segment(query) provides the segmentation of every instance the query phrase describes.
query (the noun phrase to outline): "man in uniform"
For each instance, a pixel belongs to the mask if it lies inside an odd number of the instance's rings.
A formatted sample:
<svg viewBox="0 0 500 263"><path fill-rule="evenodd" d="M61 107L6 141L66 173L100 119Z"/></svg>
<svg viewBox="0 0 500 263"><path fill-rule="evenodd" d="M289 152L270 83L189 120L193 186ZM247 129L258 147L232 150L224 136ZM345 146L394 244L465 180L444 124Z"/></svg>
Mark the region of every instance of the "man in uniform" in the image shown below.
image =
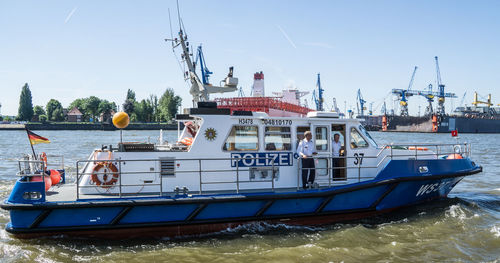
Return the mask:
<svg viewBox="0 0 500 263"><path fill-rule="evenodd" d="M332 143L332 147L333 153L332 151L333 161L333 167L334 169L333 178L339 178L340 176L340 169L336 169L334 168L339 168L340 164L340 154L342 147L342 145L340 141L339 140L340 136L337 132L335 135L334 133L334 139Z"/></svg>
<svg viewBox="0 0 500 263"><path fill-rule="evenodd" d="M315 150L315 146L312 140L312 135L310 131L306 131L304 134L304 139L300 141L298 146L297 151L302 160L302 180L303 188L306 189L309 183L311 186L314 182L315 176L315 166L314 159L311 157L316 154Z"/></svg>

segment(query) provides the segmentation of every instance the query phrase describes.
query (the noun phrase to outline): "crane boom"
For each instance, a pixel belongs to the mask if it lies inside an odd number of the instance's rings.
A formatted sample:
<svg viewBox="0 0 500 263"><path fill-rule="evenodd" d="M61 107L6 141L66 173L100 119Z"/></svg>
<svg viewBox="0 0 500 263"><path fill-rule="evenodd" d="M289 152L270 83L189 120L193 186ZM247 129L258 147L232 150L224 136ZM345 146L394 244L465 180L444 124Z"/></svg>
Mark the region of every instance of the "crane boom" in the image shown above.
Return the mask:
<svg viewBox="0 0 500 263"><path fill-rule="evenodd" d="M316 90L313 91L313 99L316 105L316 110L319 111L324 111L323 101L324 103L323 95L323 91L324 91L321 86L320 77L320 73L318 73L317 76L317 83L316 85L318 92L316 96Z"/></svg>
<svg viewBox="0 0 500 263"><path fill-rule="evenodd" d="M366 107L364 106L366 102L363 98L361 93L360 89L358 89L357 96L357 106L358 116L364 116L364 110L366 110Z"/></svg>
<svg viewBox="0 0 500 263"><path fill-rule="evenodd" d="M408 91L412 89L411 88L413 85L414 78L417 70L418 68L419 67L415 66L414 71L413 71L411 79L408 86L408 90L407 88Z"/></svg>
<svg viewBox="0 0 500 263"><path fill-rule="evenodd" d="M456 95L453 93L445 93L444 88L446 87L445 86L442 82L441 78L439 65L438 58L439 57L435 56L436 68L436 83L438 87L438 96L437 94L438 99L438 103L437 114L440 115L445 115L445 107L444 105L446 96L447 97L456 98Z"/></svg>

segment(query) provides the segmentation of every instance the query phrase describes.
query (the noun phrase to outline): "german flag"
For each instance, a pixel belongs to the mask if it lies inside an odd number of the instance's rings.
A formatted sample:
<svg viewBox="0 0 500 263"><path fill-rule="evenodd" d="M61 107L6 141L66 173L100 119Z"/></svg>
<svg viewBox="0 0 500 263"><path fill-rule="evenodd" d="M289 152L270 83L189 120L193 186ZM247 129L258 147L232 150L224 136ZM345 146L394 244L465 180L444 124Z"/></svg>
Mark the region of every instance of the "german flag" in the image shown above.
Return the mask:
<svg viewBox="0 0 500 263"><path fill-rule="evenodd" d="M31 145L33 145L41 143L50 143L50 140L44 137L38 135L29 130L26 130L28 135L29 140L30 140Z"/></svg>

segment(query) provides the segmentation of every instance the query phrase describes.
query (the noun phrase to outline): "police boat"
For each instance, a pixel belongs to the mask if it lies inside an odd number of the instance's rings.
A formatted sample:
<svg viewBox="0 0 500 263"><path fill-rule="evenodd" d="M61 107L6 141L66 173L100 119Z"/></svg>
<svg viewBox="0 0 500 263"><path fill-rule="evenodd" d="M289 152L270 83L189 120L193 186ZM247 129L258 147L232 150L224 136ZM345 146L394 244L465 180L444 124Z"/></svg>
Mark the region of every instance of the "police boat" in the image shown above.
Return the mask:
<svg viewBox="0 0 500 263"><path fill-rule="evenodd" d="M87 159L76 163L76 183L66 183L64 168L52 169L59 158L49 156L48 162L28 156L19 161L19 177L9 197L0 207L10 211L10 220L5 229L19 238L60 235L108 238L169 237L197 235L257 222L293 225L319 225L369 217L401 208L446 197L455 185L466 176L481 172L482 168L470 160L471 144L432 144L378 145L360 123L358 119L340 119L335 112L311 112L305 117L271 117L261 112L235 112L231 115L229 109L218 109L214 103L199 102L197 108L189 109L188 114L177 115L177 122L185 124L175 144L161 140L157 143L122 143L97 149ZM296 151L305 131L311 131L315 154L311 157L314 161L315 180L304 187L302 180L302 158ZM47 189L44 180L34 180L47 175L49 170L58 170L63 177L60 183ZM342 146L338 156L331 151L336 133Z"/></svg>
<svg viewBox="0 0 500 263"><path fill-rule="evenodd" d="M481 172L482 168L471 160L471 145L466 143L378 145L357 119L343 119L335 112L310 112L305 116L271 116L263 112L240 111L218 108L216 103L210 102L209 94L236 90L237 80L230 71L221 88L201 80L196 73L185 35L180 29L179 38L171 39L174 48L181 47L188 70L185 75L191 80L191 92L195 106L176 116L179 126L176 142L164 141L161 130L158 143L122 143L102 147L92 152L86 160L76 161L76 180L67 183L62 157L49 156L42 158L28 154L19 161L19 176L9 197L0 206L9 211L11 221L5 226L8 232L19 238L43 236L76 236L108 238L177 237L211 233L247 224L260 223L296 225L321 225L369 217L397 209L447 197L452 188L466 176ZM112 122L121 129L127 125L128 116L124 113L116 113ZM310 132L310 148L305 152L296 152L305 132ZM58 174L62 177L50 186L51 174Z"/></svg>

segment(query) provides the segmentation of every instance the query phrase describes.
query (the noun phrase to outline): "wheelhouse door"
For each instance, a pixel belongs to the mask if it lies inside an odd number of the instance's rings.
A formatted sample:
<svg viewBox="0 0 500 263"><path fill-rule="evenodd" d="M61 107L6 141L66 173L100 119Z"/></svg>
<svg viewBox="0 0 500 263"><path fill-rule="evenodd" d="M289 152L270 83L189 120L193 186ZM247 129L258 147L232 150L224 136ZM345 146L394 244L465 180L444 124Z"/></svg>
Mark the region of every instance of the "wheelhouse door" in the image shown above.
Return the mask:
<svg viewBox="0 0 500 263"><path fill-rule="evenodd" d="M333 181L343 181L347 179L346 162L346 156L347 150L345 146L346 144L346 124L331 124L331 133L332 139L331 143L332 153L332 177ZM336 140L338 140L338 145L336 141Z"/></svg>
<svg viewBox="0 0 500 263"><path fill-rule="evenodd" d="M328 184L328 181L331 175L330 166L331 168L330 156L331 158L330 141L330 127L326 125L313 125L313 138L315 145L315 149L317 153L316 158L315 166L316 170L316 182L320 184Z"/></svg>

